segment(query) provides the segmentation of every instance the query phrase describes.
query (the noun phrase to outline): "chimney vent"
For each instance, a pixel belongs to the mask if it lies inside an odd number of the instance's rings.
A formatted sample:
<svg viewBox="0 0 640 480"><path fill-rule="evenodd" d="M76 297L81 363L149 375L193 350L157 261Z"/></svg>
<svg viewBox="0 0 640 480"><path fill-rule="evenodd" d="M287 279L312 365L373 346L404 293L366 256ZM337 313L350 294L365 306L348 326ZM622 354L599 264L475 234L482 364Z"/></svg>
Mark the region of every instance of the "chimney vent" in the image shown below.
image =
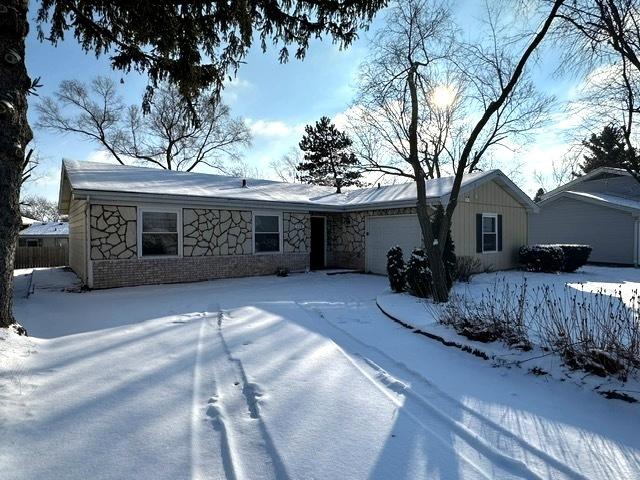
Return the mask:
<svg viewBox="0 0 640 480"><path fill-rule="evenodd" d="M247 181L246 179L242 179L242 188L247 188Z"/></svg>

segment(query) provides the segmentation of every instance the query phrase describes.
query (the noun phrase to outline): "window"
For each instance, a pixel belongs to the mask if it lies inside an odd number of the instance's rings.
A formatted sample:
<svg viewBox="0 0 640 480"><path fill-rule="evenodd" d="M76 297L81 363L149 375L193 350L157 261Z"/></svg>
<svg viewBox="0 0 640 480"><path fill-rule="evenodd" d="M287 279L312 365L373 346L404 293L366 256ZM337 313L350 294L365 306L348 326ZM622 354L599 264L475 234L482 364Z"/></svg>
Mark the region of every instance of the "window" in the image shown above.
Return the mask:
<svg viewBox="0 0 640 480"><path fill-rule="evenodd" d="M254 219L254 246L255 253L280 252L280 215L275 215L255 214Z"/></svg>
<svg viewBox="0 0 640 480"><path fill-rule="evenodd" d="M482 214L482 242L483 252L496 252L498 249L498 223L496 214Z"/></svg>
<svg viewBox="0 0 640 480"><path fill-rule="evenodd" d="M141 242L142 246L141 253L142 256L174 256L178 255L178 212L144 211L141 214L142 231L141 229Z"/></svg>
<svg viewBox="0 0 640 480"><path fill-rule="evenodd" d="M23 247L42 247L42 239L38 238L25 239L23 238L24 239L19 239L19 243L18 246Z"/></svg>

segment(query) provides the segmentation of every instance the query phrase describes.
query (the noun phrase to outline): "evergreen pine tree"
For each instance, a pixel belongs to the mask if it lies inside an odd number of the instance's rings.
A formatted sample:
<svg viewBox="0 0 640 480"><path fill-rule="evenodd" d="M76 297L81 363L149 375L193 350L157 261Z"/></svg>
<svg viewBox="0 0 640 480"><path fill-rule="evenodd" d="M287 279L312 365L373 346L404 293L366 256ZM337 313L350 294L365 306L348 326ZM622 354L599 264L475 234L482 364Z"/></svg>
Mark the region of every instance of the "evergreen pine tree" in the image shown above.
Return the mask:
<svg viewBox="0 0 640 480"><path fill-rule="evenodd" d="M582 170L585 174L597 168L604 167L626 168L630 153L635 156L635 152L628 152L621 129L611 125L604 127L600 134L592 134L590 138L581 143L590 151L587 155L584 155L584 161L580 166Z"/></svg>
<svg viewBox="0 0 640 480"><path fill-rule="evenodd" d="M540 202L542 199L542 197L544 194L545 193L543 188L539 188L536 193L533 200L536 203Z"/></svg>
<svg viewBox="0 0 640 480"><path fill-rule="evenodd" d="M328 117L323 116L314 126L308 124L305 128L305 134L299 145L300 149L305 152L304 159L296 168L301 172L300 179L303 182L317 185L334 186L337 193L341 193L341 188L351 186L362 186L361 173L358 169L360 164L355 154L349 151L353 141L344 133L338 130Z"/></svg>

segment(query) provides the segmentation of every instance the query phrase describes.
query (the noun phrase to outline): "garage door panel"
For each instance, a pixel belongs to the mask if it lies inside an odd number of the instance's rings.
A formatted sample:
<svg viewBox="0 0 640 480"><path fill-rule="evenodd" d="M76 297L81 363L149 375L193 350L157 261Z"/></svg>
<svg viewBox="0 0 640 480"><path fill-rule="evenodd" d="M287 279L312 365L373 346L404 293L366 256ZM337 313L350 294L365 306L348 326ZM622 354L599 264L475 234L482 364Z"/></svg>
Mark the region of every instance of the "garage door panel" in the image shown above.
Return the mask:
<svg viewBox="0 0 640 480"><path fill-rule="evenodd" d="M397 245L402 248L406 261L413 249L422 245L422 239L418 220L416 215L402 216L369 217L368 222L366 241L366 265L367 271L379 274L386 274L386 254L390 248Z"/></svg>

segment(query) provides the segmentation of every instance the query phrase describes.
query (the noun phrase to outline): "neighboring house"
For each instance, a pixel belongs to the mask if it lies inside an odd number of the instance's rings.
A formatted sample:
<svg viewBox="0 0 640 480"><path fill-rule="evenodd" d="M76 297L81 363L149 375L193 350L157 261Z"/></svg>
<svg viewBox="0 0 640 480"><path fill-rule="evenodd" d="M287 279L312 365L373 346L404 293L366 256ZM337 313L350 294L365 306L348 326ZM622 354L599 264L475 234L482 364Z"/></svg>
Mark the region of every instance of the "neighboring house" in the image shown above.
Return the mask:
<svg viewBox="0 0 640 480"><path fill-rule="evenodd" d="M640 201L640 184L631 174L621 169L602 167L576 179L544 195L539 204L539 213L530 216L530 243L564 243L587 244L593 248L590 258L591 262L631 265L639 265Z"/></svg>
<svg viewBox="0 0 640 480"><path fill-rule="evenodd" d="M415 212L416 196L414 183L352 190L337 195L332 188L261 180L246 180L224 176L65 160L62 167L59 206L61 212L69 215L70 265L88 286L95 288L203 280L274 273L279 266L294 271L324 268L346 268L386 274L386 251L398 243L408 255L412 248L421 245L420 230ZM516 267L518 248L527 242L527 215L536 208L534 203L499 170L465 175L452 229L457 255L476 255L485 266L500 269ZM428 200L433 205L447 203L453 179L449 177L427 181Z"/></svg>
<svg viewBox="0 0 640 480"><path fill-rule="evenodd" d="M37 223L41 223L40 221L29 217L23 216L21 218L21 225L20 230L22 230L28 227L33 224Z"/></svg>
<svg viewBox="0 0 640 480"><path fill-rule="evenodd" d="M69 234L69 224L66 222L35 222L19 232L19 247L67 247Z"/></svg>

